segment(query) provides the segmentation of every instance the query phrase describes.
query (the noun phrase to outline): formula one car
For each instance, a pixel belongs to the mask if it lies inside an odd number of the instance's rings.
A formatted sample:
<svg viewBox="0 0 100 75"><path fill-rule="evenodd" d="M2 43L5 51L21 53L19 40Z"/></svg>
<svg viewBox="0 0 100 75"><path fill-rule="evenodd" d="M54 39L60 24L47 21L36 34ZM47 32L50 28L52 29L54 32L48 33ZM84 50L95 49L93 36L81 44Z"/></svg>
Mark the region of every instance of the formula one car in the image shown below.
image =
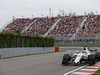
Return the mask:
<svg viewBox="0 0 100 75"><path fill-rule="evenodd" d="M86 64L93 65L98 61L100 61L100 52L97 52L97 49L89 49L89 47L84 47L82 51L83 52L76 51L74 55L66 54L64 54L62 62L63 65L67 65L68 63L77 64L81 64L83 62Z"/></svg>

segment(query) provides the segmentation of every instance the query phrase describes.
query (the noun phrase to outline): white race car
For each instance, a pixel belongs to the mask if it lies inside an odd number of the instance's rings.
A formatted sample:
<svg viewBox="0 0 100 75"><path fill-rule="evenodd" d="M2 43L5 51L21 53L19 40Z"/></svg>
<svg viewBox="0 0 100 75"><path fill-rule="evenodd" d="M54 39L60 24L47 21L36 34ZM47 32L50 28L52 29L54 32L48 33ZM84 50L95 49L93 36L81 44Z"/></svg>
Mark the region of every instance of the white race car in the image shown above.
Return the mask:
<svg viewBox="0 0 100 75"><path fill-rule="evenodd" d="M62 64L64 64L65 65L69 63L69 62L75 64L81 64L83 62L90 65L94 65L96 62L96 61L100 61L100 52L97 52L97 49L89 49L89 47L84 47L83 51L82 52L76 51L74 55L66 54L65 53L63 57Z"/></svg>

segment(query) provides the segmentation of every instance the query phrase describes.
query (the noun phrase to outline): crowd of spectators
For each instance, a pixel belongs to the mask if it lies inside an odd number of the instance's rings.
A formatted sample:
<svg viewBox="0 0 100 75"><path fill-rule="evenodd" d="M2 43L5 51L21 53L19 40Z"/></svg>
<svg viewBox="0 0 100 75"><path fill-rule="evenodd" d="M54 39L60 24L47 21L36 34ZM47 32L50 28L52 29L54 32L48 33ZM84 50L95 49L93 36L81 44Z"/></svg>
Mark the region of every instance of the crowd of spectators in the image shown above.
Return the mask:
<svg viewBox="0 0 100 75"><path fill-rule="evenodd" d="M95 37L100 36L100 15L90 15L89 17L88 15L86 22L85 21L83 26L85 26L81 29L79 31L76 36L76 38L97 38Z"/></svg>
<svg viewBox="0 0 100 75"><path fill-rule="evenodd" d="M25 29L27 26L33 22L32 26L31 24L27 31L26 32L25 30L23 34L30 35L34 35L32 34L37 35L35 34L44 35L50 28L59 18L55 17L47 18L48 17L43 17L41 18L36 18L32 19L26 18L22 18L14 20L12 23L8 24L4 30L6 32L13 32L14 34L15 30L19 30L20 29L21 31ZM67 16L65 17L61 17L61 20L58 22L53 30L51 30L47 36L53 36L59 39L60 38L62 39L67 38L71 38L74 33L76 33L76 30L79 26L83 20L84 18L84 16L77 16L69 17L71 16ZM83 26L78 32L75 37L78 38L94 37L98 36L99 34L100 36L100 15L89 15L84 23Z"/></svg>
<svg viewBox="0 0 100 75"><path fill-rule="evenodd" d="M83 20L83 16L76 16L72 17L68 16L66 17L62 17L62 18L58 23L54 29L55 30L53 30L47 35L50 36L54 36L54 37L62 39L67 38L71 38L74 33L76 33L76 30L79 25L82 21Z"/></svg>
<svg viewBox="0 0 100 75"><path fill-rule="evenodd" d="M16 30L20 30L21 31L27 27L30 23L34 21L34 19L24 18L21 18L14 20L12 23L8 24L4 30L4 32L13 32L13 34Z"/></svg>
<svg viewBox="0 0 100 75"><path fill-rule="evenodd" d="M36 20L29 28L25 33L24 31L24 34L31 35L35 35L39 34L40 35L44 35L50 28L58 19L57 17L52 17L50 18L37 18Z"/></svg>

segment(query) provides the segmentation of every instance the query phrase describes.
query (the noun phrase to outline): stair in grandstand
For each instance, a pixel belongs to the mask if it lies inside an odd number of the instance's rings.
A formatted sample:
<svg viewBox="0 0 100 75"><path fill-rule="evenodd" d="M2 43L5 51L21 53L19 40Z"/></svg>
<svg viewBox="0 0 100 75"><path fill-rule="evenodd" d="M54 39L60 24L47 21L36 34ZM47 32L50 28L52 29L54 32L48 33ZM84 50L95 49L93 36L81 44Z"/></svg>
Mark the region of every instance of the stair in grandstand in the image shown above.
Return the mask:
<svg viewBox="0 0 100 75"><path fill-rule="evenodd" d="M61 19L61 18L57 20L52 26L43 36L44 37L46 37L50 31L54 29L56 25Z"/></svg>
<svg viewBox="0 0 100 75"><path fill-rule="evenodd" d="M82 29L83 25L87 18L86 16L78 27L76 31L76 34L75 32L71 38L70 37L71 40L75 39L75 37L79 30Z"/></svg>
<svg viewBox="0 0 100 75"><path fill-rule="evenodd" d="M23 30L22 31L21 33L24 33L25 30L26 32L29 28L37 19L35 20L31 23Z"/></svg>

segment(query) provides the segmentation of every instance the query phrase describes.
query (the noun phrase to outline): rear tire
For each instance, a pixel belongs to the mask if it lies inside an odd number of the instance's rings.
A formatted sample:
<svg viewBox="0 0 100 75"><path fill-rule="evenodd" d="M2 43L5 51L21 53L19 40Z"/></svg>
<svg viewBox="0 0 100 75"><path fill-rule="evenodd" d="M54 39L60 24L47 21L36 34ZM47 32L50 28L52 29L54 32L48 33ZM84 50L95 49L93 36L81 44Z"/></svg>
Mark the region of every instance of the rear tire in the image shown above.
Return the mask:
<svg viewBox="0 0 100 75"><path fill-rule="evenodd" d="M97 61L100 61L100 52L97 52L96 57Z"/></svg>
<svg viewBox="0 0 100 75"><path fill-rule="evenodd" d="M94 65L96 62L95 55L91 54L93 55L89 55L88 58L88 64L90 65Z"/></svg>

